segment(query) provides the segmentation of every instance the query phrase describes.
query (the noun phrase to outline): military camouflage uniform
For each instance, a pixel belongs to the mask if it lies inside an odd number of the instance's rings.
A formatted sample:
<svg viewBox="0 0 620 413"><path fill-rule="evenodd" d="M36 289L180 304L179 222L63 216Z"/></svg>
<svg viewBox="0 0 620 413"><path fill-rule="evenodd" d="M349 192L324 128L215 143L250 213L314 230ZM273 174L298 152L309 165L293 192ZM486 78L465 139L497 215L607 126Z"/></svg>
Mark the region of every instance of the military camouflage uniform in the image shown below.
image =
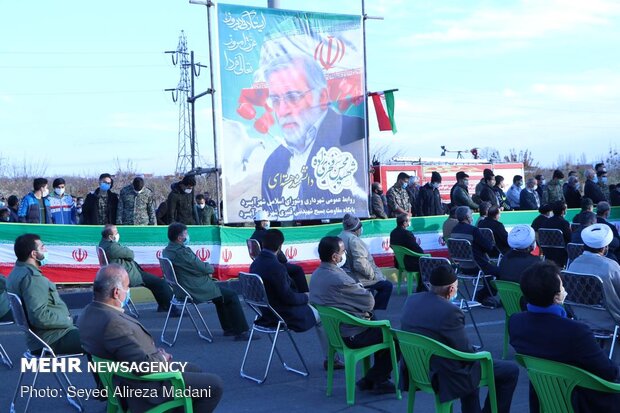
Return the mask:
<svg viewBox="0 0 620 413"><path fill-rule="evenodd" d="M557 179L552 179L543 189L542 204L551 204L557 201L565 201L562 183Z"/></svg>
<svg viewBox="0 0 620 413"><path fill-rule="evenodd" d="M411 207L410 200L408 192L399 185L398 187L395 185L388 190L387 195L388 206L390 210L391 217L396 217L397 213L395 208L400 208L407 212L411 212Z"/></svg>
<svg viewBox="0 0 620 413"><path fill-rule="evenodd" d="M607 202L610 202L610 192L608 184L605 184L600 181L600 177L599 180L597 183L597 184L600 188Z"/></svg>
<svg viewBox="0 0 620 413"><path fill-rule="evenodd" d="M126 186L121 190L119 198L117 220L116 225L156 225L154 200L152 191L145 186L140 193L136 192L131 184Z"/></svg>

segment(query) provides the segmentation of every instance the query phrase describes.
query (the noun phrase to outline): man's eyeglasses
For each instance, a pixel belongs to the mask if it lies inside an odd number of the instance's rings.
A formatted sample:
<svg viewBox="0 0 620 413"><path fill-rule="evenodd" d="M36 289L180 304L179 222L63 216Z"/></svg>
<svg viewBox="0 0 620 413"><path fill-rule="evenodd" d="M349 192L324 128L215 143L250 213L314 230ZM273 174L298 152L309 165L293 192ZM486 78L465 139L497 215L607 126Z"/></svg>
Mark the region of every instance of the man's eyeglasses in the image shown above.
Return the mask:
<svg viewBox="0 0 620 413"><path fill-rule="evenodd" d="M269 98L272 107L278 106L282 103L293 105L298 104L308 93L312 91L312 89L309 89L303 92L299 91L290 91L283 95L270 95Z"/></svg>

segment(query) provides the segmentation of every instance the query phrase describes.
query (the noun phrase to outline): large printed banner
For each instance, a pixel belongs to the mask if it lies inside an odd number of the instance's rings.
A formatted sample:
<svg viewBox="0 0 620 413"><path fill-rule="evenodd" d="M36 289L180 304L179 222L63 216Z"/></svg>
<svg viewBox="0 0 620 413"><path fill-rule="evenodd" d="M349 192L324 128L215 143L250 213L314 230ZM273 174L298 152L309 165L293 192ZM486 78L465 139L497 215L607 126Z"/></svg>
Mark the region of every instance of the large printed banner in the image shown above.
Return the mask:
<svg viewBox="0 0 620 413"><path fill-rule="evenodd" d="M217 10L220 92L218 96L222 114L218 128L219 156L222 164L224 205L223 218L225 222L248 222L261 210L267 211L272 219L281 221L332 218L342 218L346 212L362 217L368 217L368 163L365 113L362 21L360 16L341 15L219 4Z"/></svg>
<svg viewBox="0 0 620 413"><path fill-rule="evenodd" d="M99 266L95 249L101 238L101 227L91 226L17 224L0 223L0 273L6 275L12 270L15 260L13 244L16 237L27 232L39 234L47 247L49 263L41 271L54 282L73 283L91 283ZM188 230L191 240L190 247L201 260L212 264L216 271L215 275L221 280L237 277L239 271L248 271L251 262L245 241L253 234L253 229L210 226L190 226ZM281 228L286 239L282 249L289 260L301 265L307 273L311 273L319 264L317 247L320 239L327 235L338 235L343 228L340 224ZM158 259L167 244L167 226L131 227L119 226L120 243L134 250L136 260L146 271L161 275ZM394 262L388 236L395 225L395 219L363 221L363 238L379 266L392 267ZM446 256L447 252L441 233L446 216L412 218L412 229L423 250L434 255ZM514 225L532 222L538 214L533 212L502 212L501 220L509 231ZM611 219L617 226L620 221L620 208L613 207ZM579 210L569 210L566 218L570 220Z"/></svg>

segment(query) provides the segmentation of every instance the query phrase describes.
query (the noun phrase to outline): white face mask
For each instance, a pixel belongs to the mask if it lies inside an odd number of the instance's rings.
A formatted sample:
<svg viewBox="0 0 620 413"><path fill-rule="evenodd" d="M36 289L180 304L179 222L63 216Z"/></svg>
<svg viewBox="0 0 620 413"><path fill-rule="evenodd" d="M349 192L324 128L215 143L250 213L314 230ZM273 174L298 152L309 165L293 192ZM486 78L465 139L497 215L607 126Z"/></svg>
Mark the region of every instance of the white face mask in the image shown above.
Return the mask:
<svg viewBox="0 0 620 413"><path fill-rule="evenodd" d="M114 241L118 243L120 239L120 234L118 233L114 235Z"/></svg>
<svg viewBox="0 0 620 413"><path fill-rule="evenodd" d="M204 209L206 205L204 204L197 204L198 208L200 209Z"/></svg>
<svg viewBox="0 0 620 413"><path fill-rule="evenodd" d="M342 256L341 261L336 264L339 268L343 267L346 262L346 251L345 251Z"/></svg>
<svg viewBox="0 0 620 413"><path fill-rule="evenodd" d="M560 292L559 293L559 297L556 298L555 303L561 305L563 304L567 296L567 293L563 286Z"/></svg>
<svg viewBox="0 0 620 413"><path fill-rule="evenodd" d="M46 186L43 190L42 188L42 192L41 196L43 197L47 197L49 194L49 190Z"/></svg>
<svg viewBox="0 0 620 413"><path fill-rule="evenodd" d="M192 192L192 188L186 188L184 191L184 193L189 194Z"/></svg>
<svg viewBox="0 0 620 413"><path fill-rule="evenodd" d="M267 223L263 225L263 227L265 230L269 230L270 228L270 222L267 222Z"/></svg>
<svg viewBox="0 0 620 413"><path fill-rule="evenodd" d="M57 187L59 188L54 188L54 192L59 196L62 196L65 192L65 188L63 188Z"/></svg>

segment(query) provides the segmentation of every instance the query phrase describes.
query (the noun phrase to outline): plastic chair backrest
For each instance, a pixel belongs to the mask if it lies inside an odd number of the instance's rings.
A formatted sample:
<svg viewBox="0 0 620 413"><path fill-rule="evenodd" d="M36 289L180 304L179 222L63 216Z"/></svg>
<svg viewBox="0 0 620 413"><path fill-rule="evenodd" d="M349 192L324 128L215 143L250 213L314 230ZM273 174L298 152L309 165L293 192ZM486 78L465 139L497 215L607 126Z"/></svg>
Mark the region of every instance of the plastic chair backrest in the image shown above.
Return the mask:
<svg viewBox="0 0 620 413"><path fill-rule="evenodd" d="M261 247L259 242L255 239L247 239L246 242L250 258L253 260L259 255L261 251Z"/></svg>
<svg viewBox="0 0 620 413"><path fill-rule="evenodd" d="M565 249L565 244L564 237L562 231L558 229L540 228L538 231L538 242L540 247L547 248L554 248Z"/></svg>
<svg viewBox="0 0 620 413"><path fill-rule="evenodd" d="M595 275L578 273L567 271L562 271L561 274L562 281L567 293L566 301L572 305L580 306L605 308L605 297L603 283L600 277Z"/></svg>
<svg viewBox="0 0 620 413"><path fill-rule="evenodd" d="M467 353L456 350L424 335L393 329L393 333L395 334L398 341L402 356L407 366L409 373L409 379L413 381L417 387L427 392L434 393L430 378L430 361L431 357L435 356L462 361L487 360L491 363L491 356L489 352L485 351L474 353ZM490 375L492 375L492 363Z"/></svg>
<svg viewBox="0 0 620 413"><path fill-rule="evenodd" d="M439 257L421 257L419 263L421 280L423 284L429 287L430 283L430 275L433 270L434 269L440 266L447 266L451 267L451 263L447 258Z"/></svg>
<svg viewBox="0 0 620 413"><path fill-rule="evenodd" d="M568 263L572 262L574 260L582 254L584 250L584 244L572 243L568 243L566 246L567 253L568 257Z"/></svg>
<svg viewBox="0 0 620 413"><path fill-rule="evenodd" d="M447 240L447 244L450 257L454 262L459 263L469 263L477 266L473 256L473 251L471 243L467 240L463 239L458 239L450 238Z"/></svg>
<svg viewBox="0 0 620 413"><path fill-rule="evenodd" d="M509 318L511 315L522 311L521 309L520 302L523 295L522 291L519 284L514 282L498 280L495 280L494 282L499 294L501 302L503 306L506 313L506 317Z"/></svg>
<svg viewBox="0 0 620 413"><path fill-rule="evenodd" d="M573 390L576 386L597 391L609 393L620 393L620 384L606 381L582 369L567 364L524 355L518 353L515 357L518 363L526 368L529 379L533 386L539 399L541 412L550 413L574 413L571 399Z"/></svg>
<svg viewBox="0 0 620 413"><path fill-rule="evenodd" d="M422 254L414 252L409 249L402 246L394 245L390 245L390 246L394 253L396 259L398 263L399 268L401 271L405 271L404 258L406 256L410 256L414 257L419 258L426 256L430 256L430 254Z"/></svg>
<svg viewBox="0 0 620 413"><path fill-rule="evenodd" d="M345 324L364 327L377 326L385 327L389 329L390 325L388 320L374 321L361 319L336 308L327 306L315 305L314 306L319 313L322 324L327 335L330 345L336 349L342 349L347 348L340 333L340 325L344 323Z"/></svg>
<svg viewBox="0 0 620 413"><path fill-rule="evenodd" d="M490 228L479 228L480 231L483 237L491 242L494 247L496 246L495 240L493 232Z"/></svg>
<svg viewBox="0 0 620 413"><path fill-rule="evenodd" d="M104 249L100 247L97 247L97 254L100 266L104 266L109 264L109 262L107 258L107 256Z"/></svg>

